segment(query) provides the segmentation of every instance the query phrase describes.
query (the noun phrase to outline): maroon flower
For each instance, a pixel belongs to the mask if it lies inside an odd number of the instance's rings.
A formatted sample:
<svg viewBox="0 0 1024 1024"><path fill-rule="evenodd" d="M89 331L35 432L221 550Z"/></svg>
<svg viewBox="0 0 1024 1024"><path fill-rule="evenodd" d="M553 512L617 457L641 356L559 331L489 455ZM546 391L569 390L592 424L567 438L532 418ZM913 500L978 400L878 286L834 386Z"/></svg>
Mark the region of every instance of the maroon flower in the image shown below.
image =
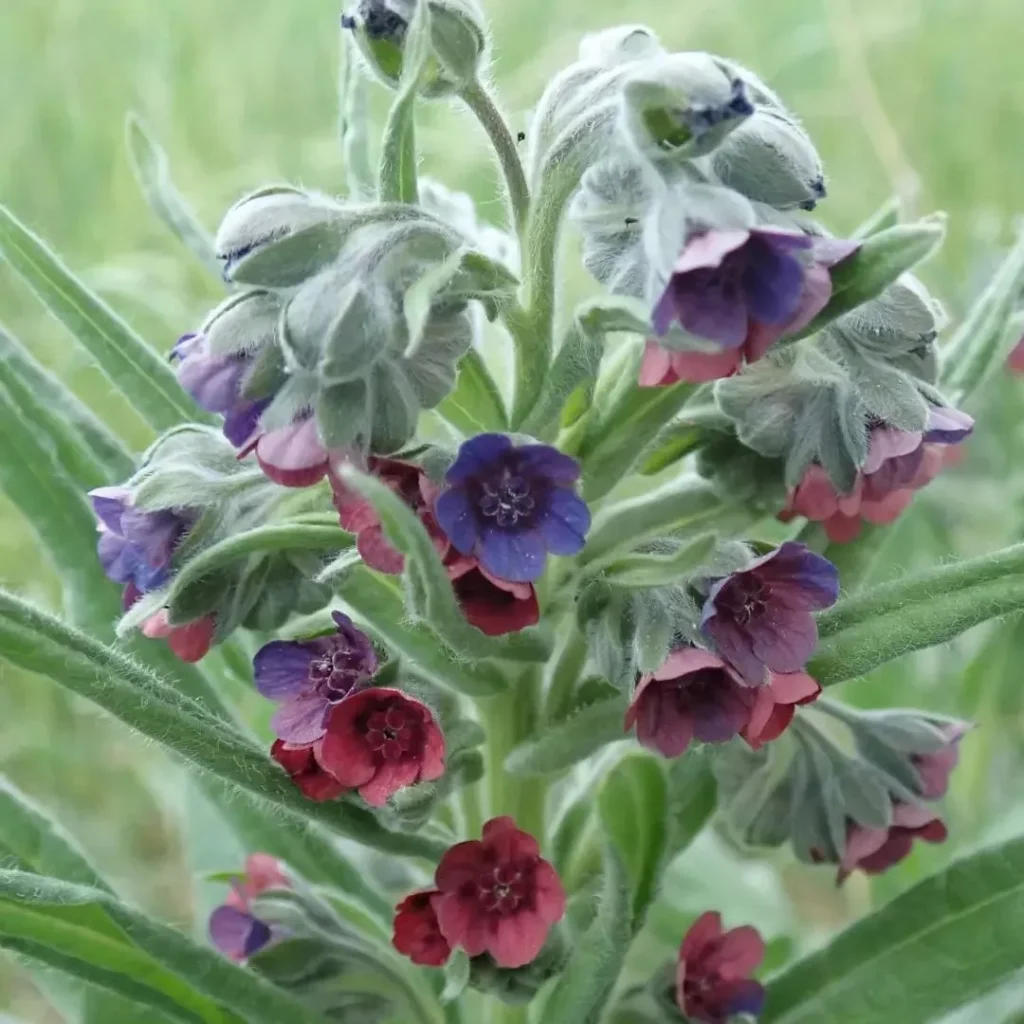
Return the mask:
<svg viewBox="0 0 1024 1024"><path fill-rule="evenodd" d="M914 839L920 839L932 843L943 843L949 834L940 816L932 810L915 804L896 802L893 806L893 821L889 829L870 829L848 820L846 846L840 860L837 882L841 884L854 870L859 869L870 875L881 874L910 855Z"/></svg>
<svg viewBox="0 0 1024 1024"><path fill-rule="evenodd" d="M250 908L251 901L271 888L290 888L291 884L280 863L268 854L256 853L247 857L245 874L236 879L225 903L215 909L209 918L208 931L214 945L233 960L243 962L270 943L275 937L273 928L253 915Z"/></svg>
<svg viewBox="0 0 1024 1024"><path fill-rule="evenodd" d="M532 583L512 582L500 579L482 567L474 556L461 556L452 548L446 559L446 566L457 600L468 622L489 636L497 636L519 631L538 622L541 616L535 588Z"/></svg>
<svg viewBox="0 0 1024 1024"><path fill-rule="evenodd" d="M755 1017L760 1016L765 996L764 986L749 977L765 956L764 942L757 930L749 925L723 932L721 916L716 912L706 912L695 921L683 939L679 952L676 981L676 1000L681 1011L690 1020L704 1024L726 1024L735 1015L744 1014Z"/></svg>
<svg viewBox="0 0 1024 1024"><path fill-rule="evenodd" d="M800 671L817 645L817 627L812 612L834 605L839 593L839 576L832 563L797 542L786 542L772 552L757 559L746 569L712 581L702 612L702 630L714 643L717 650L743 677L748 684L757 685L764 681L767 671L790 673Z"/></svg>
<svg viewBox="0 0 1024 1024"><path fill-rule="evenodd" d="M357 491L347 486L338 473L331 471L330 478L334 499L342 528L357 535L357 551L366 565L380 572L397 575L404 570L404 558L386 539L380 519L371 503ZM368 470L396 493L420 518L442 557L448 552L449 542L434 518L432 507L440 488L431 482L421 467L400 459L372 457L368 461Z"/></svg>
<svg viewBox="0 0 1024 1024"><path fill-rule="evenodd" d="M798 515L823 524L830 540L841 544L858 537L862 520L877 525L889 524L909 506L915 492L929 483L957 451L956 447L974 429L971 417L952 408L931 407L927 432L907 432L881 425L872 426L867 459L858 474L852 490L847 496L838 494L824 469L816 464L809 467L800 483L792 493L787 506L778 518L786 520Z"/></svg>
<svg viewBox="0 0 1024 1024"><path fill-rule="evenodd" d="M271 749L271 756L283 767L299 788L309 799L319 802L337 799L347 788L321 766L317 756L318 744L291 745L282 740L276 740Z"/></svg>
<svg viewBox="0 0 1024 1024"><path fill-rule="evenodd" d="M947 743L940 749L932 753L912 755L911 759L919 775L921 782L921 795L924 799L933 800L941 799L947 793L950 777L959 760L959 742L971 727L967 722L947 723L942 729Z"/></svg>
<svg viewBox="0 0 1024 1024"><path fill-rule="evenodd" d="M636 726L638 742L668 758L682 756L694 738L705 743L724 743L741 732L749 723L754 696L735 671L720 658L710 652L693 647L683 647L672 652L661 667L652 674L641 676L625 719L626 731Z"/></svg>
<svg viewBox="0 0 1024 1024"><path fill-rule="evenodd" d="M437 780L444 772L445 743L444 738L429 709L423 704L394 689L370 688L353 694L333 707L327 718L326 733L316 753L318 763L347 789L358 789L365 801L374 806L383 806L396 791L419 782Z"/></svg>
<svg viewBox="0 0 1024 1024"><path fill-rule="evenodd" d="M534 960L544 945L550 928L564 917L567 899L561 882L552 865L541 857L535 838L517 828L511 817L499 817L485 823L481 839L455 844L442 858L434 877L438 892L430 898L442 935L453 948L461 946L471 958L488 952L500 967L518 968Z"/></svg>
<svg viewBox="0 0 1024 1024"><path fill-rule="evenodd" d="M712 230L690 237L678 259L668 284L653 311L652 324L655 335L664 336L675 320L690 334L719 345L718 352L670 351L652 340L647 343L639 380L640 386L663 386L680 380L707 381L731 375L744 363L759 360L782 336L802 330L826 306L832 291L830 268L856 252L857 242L819 238L776 229Z"/></svg>
<svg viewBox="0 0 1024 1024"><path fill-rule="evenodd" d="M441 932L432 900L441 894L436 890L413 892L398 905L394 922L393 946L417 965L438 967L446 963L451 953L451 947Z"/></svg>
<svg viewBox="0 0 1024 1024"><path fill-rule="evenodd" d="M823 692L820 684L806 673L769 673L768 683L747 692L748 699L752 699L749 719L740 734L752 749L757 750L766 743L778 738L792 722L797 706L813 702Z"/></svg>

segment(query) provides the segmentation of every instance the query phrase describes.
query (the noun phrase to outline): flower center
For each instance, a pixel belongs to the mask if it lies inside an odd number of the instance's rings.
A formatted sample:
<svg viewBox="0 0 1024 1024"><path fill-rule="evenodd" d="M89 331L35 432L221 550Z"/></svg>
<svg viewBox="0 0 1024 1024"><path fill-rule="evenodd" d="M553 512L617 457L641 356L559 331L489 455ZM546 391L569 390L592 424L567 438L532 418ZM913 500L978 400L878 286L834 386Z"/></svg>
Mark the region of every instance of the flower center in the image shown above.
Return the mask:
<svg viewBox="0 0 1024 1024"><path fill-rule="evenodd" d="M770 586L756 577L750 577L730 589L725 601L725 605L734 621L739 625L743 626L764 615L772 595Z"/></svg>
<svg viewBox="0 0 1024 1024"><path fill-rule="evenodd" d="M482 485L483 493L478 503L481 513L486 517L495 519L497 525L501 527L515 526L520 520L529 517L534 511L535 501L530 492L530 485L525 478L506 470L499 480L484 481Z"/></svg>
<svg viewBox="0 0 1024 1024"><path fill-rule="evenodd" d="M366 736L371 750L380 755L384 760L391 761L400 760L411 751L416 739L415 721L402 708L394 706L383 710L375 711L368 719Z"/></svg>
<svg viewBox="0 0 1024 1024"><path fill-rule="evenodd" d="M481 904L486 911L506 916L516 911L527 896L527 885L521 871L513 865L502 865L497 867L488 875L483 875L478 884L478 893Z"/></svg>
<svg viewBox="0 0 1024 1024"><path fill-rule="evenodd" d="M335 643L333 647L310 662L308 677L311 687L330 703L336 703L347 695L356 681L361 665L361 655L345 645Z"/></svg>

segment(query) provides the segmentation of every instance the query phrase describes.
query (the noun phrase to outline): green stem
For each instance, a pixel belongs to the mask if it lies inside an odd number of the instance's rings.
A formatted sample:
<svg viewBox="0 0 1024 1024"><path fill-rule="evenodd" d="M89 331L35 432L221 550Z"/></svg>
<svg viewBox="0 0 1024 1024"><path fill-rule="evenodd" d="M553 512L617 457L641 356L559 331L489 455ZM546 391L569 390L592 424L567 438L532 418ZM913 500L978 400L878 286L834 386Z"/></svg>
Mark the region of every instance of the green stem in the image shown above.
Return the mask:
<svg viewBox="0 0 1024 1024"><path fill-rule="evenodd" d="M473 113L487 134L498 158L506 184L511 212L511 224L519 237L523 237L529 213L530 199L528 187L516 144L505 120L487 89L478 82L474 80L461 91L461 97Z"/></svg>

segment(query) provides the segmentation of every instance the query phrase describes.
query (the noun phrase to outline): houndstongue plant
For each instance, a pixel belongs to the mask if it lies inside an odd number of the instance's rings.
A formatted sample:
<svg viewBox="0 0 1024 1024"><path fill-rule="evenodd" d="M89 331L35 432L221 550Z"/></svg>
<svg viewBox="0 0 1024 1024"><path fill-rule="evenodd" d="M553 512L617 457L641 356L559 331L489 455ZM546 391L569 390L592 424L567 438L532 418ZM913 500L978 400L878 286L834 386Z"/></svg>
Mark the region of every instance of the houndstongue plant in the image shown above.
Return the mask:
<svg viewBox="0 0 1024 1024"><path fill-rule="evenodd" d="M545 88L523 133L510 128L486 84L490 36L472 0L364 0L341 18L348 53L342 122L348 189L336 197L281 183L257 188L234 204L211 239L170 183L164 155L134 119L129 132L137 173L158 214L228 285L223 303L183 332L165 362L8 212L0 218L0 252L160 436L138 456L8 337L0 379L1 485L33 525L64 582L62 620L10 594L0 595L0 653L13 664L47 675L161 745L188 767L250 856L223 876L225 899L208 920L209 945L171 929L123 900L63 832L11 789L0 835L18 865L0 873L0 944L106 994L100 1021L299 1022L621 1024L896 1020L923 1024L996 986L1024 962L1012 941L967 950L957 931L970 914L983 935L1018 886L1021 840L961 861L840 935L826 951L789 965L748 922L711 906L672 936L674 959L643 930L670 866L706 828L736 847L786 847L802 863L876 875L947 834L941 807L968 723L906 708L855 711L823 690L1024 606L1024 549L1013 548L866 590L860 582L884 531L958 452L974 423L961 409L1018 340L1014 308L1024 272L1019 246L948 341L941 307L911 271L941 243L942 216L902 224L889 209L852 237L834 238L816 216L828 197L821 160L799 121L756 75L724 57L667 50L649 28L628 25L583 38L577 59ZM507 215L500 228L480 222L471 201L419 176L414 124L421 103L454 100L480 119L501 166ZM583 264L604 291L567 309L559 256L567 226L581 237ZM363 93L368 77L394 91L373 169ZM245 720L238 684L262 694L269 728Z"/></svg>

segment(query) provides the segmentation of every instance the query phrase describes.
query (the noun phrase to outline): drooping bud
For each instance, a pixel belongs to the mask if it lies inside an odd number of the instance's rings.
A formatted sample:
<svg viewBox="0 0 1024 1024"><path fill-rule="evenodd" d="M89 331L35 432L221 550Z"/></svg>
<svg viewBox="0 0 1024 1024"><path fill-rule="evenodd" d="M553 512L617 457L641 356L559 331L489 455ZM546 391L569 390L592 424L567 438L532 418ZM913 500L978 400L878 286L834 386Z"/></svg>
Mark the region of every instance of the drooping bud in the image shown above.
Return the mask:
<svg viewBox="0 0 1024 1024"><path fill-rule="evenodd" d="M456 93L478 77L488 43L485 17L475 0L428 0L430 41L432 62L422 81L419 92L426 98L438 98ZM396 88L402 74L405 40L418 0L359 0L355 9L342 17L342 27L351 30L366 64L373 74L387 86Z"/></svg>
<svg viewBox="0 0 1024 1024"><path fill-rule="evenodd" d="M272 186L258 191L240 200L228 211L217 232L215 250L218 258L224 261L224 275L228 281L260 287L283 288L294 286L316 273L337 257L345 237L343 208L328 198L287 186Z"/></svg>
<svg viewBox="0 0 1024 1024"><path fill-rule="evenodd" d="M824 173L820 158L809 136L791 116L780 110L769 107L758 107L753 114L736 127L720 144L710 156L711 170L721 183L740 192L752 201L761 202L780 209L799 207L810 210L825 194Z"/></svg>
<svg viewBox="0 0 1024 1024"><path fill-rule="evenodd" d="M674 164L710 153L754 111L745 83L739 78L731 78L710 55L698 51L660 56L637 64L622 89L622 122L624 130L640 154L655 164Z"/></svg>

